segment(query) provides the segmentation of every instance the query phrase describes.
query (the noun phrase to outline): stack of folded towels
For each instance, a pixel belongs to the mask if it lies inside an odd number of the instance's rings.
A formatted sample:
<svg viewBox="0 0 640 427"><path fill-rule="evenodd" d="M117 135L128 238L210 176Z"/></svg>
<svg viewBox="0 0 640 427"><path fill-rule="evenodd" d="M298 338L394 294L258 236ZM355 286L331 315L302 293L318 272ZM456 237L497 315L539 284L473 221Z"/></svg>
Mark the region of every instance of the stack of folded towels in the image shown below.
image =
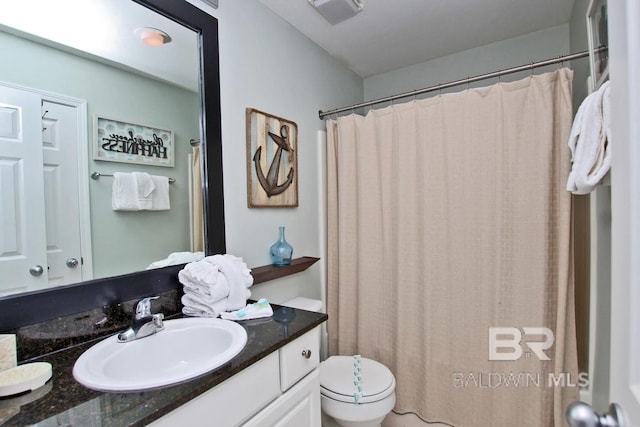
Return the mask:
<svg viewBox="0 0 640 427"><path fill-rule="evenodd" d="M221 312L243 309L251 293L248 288L253 284L253 277L250 270L241 258L228 254L223 255L215 255L206 257L199 261L187 264L178 274L179 281L184 285L184 294L182 299L184 315L203 317L218 317Z"/></svg>

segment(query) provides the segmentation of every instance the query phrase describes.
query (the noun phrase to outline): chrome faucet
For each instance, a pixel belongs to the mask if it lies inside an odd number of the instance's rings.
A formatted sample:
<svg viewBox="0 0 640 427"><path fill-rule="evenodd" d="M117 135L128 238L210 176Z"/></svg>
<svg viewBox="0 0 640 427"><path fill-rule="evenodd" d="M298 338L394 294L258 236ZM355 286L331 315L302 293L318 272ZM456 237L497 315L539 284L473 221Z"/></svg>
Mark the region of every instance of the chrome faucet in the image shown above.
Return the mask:
<svg viewBox="0 0 640 427"><path fill-rule="evenodd" d="M117 337L118 342L124 343L148 336L160 331L164 328L163 321L164 317L163 313L151 314L151 301L158 298L158 296L153 297L148 297L139 301L136 306L136 311L130 327L126 330L119 333Z"/></svg>

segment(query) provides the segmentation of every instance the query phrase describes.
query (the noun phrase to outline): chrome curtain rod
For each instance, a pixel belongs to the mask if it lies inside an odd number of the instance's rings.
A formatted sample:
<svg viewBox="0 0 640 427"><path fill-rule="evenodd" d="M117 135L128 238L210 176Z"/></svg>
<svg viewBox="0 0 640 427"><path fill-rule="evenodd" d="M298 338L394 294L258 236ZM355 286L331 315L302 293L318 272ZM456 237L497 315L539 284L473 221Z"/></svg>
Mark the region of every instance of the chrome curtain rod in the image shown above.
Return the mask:
<svg viewBox="0 0 640 427"><path fill-rule="evenodd" d="M398 99L404 98L466 84L510 74L518 72L569 61L589 56L589 50L580 52L518 66L489 73L483 74L425 88L364 102L341 108L326 111L318 110L319 118L323 119L328 116L347 111L351 111L360 108L392 101ZM594 50L597 53L606 50L607 46L602 46Z"/></svg>

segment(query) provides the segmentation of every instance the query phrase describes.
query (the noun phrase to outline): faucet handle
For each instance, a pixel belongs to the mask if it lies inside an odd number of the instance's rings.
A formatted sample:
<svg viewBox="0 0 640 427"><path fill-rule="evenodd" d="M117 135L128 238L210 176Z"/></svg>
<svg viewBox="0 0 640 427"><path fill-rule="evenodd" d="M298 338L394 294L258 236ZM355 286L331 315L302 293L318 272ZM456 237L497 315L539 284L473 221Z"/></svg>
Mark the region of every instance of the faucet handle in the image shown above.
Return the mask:
<svg viewBox="0 0 640 427"><path fill-rule="evenodd" d="M164 318L164 314L162 313L158 313L153 315L152 314L153 320L153 322L155 326L157 331L163 330L164 326L163 320Z"/></svg>
<svg viewBox="0 0 640 427"><path fill-rule="evenodd" d="M152 315L151 312L151 301L160 298L157 296L150 297L144 298L139 301L136 306L136 316L135 314L136 319L140 319L144 317L148 317Z"/></svg>

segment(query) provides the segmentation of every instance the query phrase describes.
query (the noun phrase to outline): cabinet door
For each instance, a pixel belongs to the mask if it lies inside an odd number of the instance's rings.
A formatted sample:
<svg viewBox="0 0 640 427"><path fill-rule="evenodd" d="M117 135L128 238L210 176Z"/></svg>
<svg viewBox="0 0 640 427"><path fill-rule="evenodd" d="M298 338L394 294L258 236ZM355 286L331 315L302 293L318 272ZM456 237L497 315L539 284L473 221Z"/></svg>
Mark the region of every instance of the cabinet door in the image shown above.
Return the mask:
<svg viewBox="0 0 640 427"><path fill-rule="evenodd" d="M278 353L274 352L260 361L233 376L224 382L197 397L150 424L151 427L166 427L187 426L236 427L273 401L280 395L278 372Z"/></svg>
<svg viewBox="0 0 640 427"><path fill-rule="evenodd" d="M319 376L319 370L315 369L288 391L246 423L245 422L244 427L321 427L320 391Z"/></svg>

